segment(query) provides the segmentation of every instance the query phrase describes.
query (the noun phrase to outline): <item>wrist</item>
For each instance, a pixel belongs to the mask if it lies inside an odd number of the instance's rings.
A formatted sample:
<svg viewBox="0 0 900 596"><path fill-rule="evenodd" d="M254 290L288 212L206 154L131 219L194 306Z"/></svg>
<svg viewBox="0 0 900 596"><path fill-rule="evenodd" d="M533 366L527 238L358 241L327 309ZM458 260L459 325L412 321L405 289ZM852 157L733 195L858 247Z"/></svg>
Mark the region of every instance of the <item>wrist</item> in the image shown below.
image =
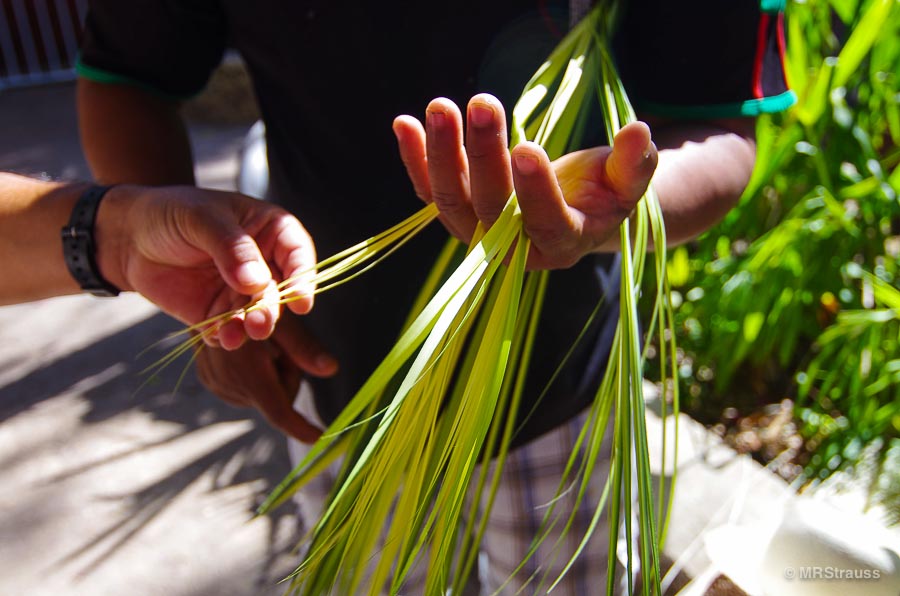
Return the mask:
<svg viewBox="0 0 900 596"><path fill-rule="evenodd" d="M99 273L103 279L122 291L133 291L134 289L128 280L127 266L132 237L130 212L134 199L133 187L120 185L112 187L107 191L99 205L94 226L95 250L95 258Z"/></svg>

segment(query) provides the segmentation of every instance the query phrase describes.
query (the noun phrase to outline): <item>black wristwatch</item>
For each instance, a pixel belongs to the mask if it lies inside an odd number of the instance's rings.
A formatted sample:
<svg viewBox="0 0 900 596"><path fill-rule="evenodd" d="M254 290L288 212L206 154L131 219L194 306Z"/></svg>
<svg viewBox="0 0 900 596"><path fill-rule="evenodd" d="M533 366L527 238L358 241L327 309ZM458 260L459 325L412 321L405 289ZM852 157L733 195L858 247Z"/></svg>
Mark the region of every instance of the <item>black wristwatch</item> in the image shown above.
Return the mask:
<svg viewBox="0 0 900 596"><path fill-rule="evenodd" d="M96 260L96 247L94 235L94 227L100 201L111 186L93 185L84 192L74 206L69 222L61 231L64 258L70 273L83 290L96 296L105 297L117 296L121 291L101 276Z"/></svg>

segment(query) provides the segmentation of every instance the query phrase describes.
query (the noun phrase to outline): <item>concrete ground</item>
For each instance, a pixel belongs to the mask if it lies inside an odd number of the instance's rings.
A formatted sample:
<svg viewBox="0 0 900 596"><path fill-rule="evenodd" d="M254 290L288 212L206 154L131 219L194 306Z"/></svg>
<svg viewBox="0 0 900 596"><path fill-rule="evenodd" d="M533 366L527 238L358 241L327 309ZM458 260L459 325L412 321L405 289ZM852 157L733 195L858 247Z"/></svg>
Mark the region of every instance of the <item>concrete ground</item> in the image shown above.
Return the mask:
<svg viewBox="0 0 900 596"><path fill-rule="evenodd" d="M231 408L203 389L191 372L178 384L183 363L150 380L139 372L165 352L154 344L179 326L137 295L108 300L79 295L0 309L0 594L7 596L78 595L217 596L283 593L276 582L292 570L290 552L300 535L295 513L289 506L272 517L252 519L254 509L289 469L284 440L252 412ZM73 84L0 91L0 169L55 179L86 179L89 174L78 143ZM197 174L200 185L232 189L237 164L236 155L247 125L193 125L190 130L198 163Z"/></svg>

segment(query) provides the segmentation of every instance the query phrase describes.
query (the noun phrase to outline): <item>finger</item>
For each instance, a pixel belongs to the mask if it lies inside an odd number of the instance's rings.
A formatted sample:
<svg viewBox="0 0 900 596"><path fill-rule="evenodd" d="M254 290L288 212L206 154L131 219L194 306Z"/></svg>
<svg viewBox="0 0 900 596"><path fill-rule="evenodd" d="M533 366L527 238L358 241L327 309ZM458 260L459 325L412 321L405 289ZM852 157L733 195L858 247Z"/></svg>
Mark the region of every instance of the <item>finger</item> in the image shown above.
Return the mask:
<svg viewBox="0 0 900 596"><path fill-rule="evenodd" d="M231 351L238 349L244 344L246 337L243 322L245 314L242 309L249 302L243 296L235 294L230 288L223 286L211 303L204 318L213 318L224 313L233 313L225 320L221 320L213 324L211 333L207 333L204 337L207 345L211 347L220 347L226 350Z"/></svg>
<svg viewBox="0 0 900 596"><path fill-rule="evenodd" d="M642 122L634 122L623 127L615 137L610 154L606 162L604 170L608 186L627 207L636 204L646 190L658 162L657 150L651 139L649 127Z"/></svg>
<svg viewBox="0 0 900 596"><path fill-rule="evenodd" d="M312 443L320 436L321 431L293 409L293 397L297 389L285 387L284 381L278 369L278 361L280 355L260 362L260 369L254 380L252 396L248 396L256 408L271 425L285 434L305 443Z"/></svg>
<svg viewBox="0 0 900 596"><path fill-rule="evenodd" d="M475 212L479 220L490 226L496 220L506 203L513 187L507 138L505 114L502 106L496 98L486 93L474 96L468 105L467 120L466 149L470 174L471 200Z"/></svg>
<svg viewBox="0 0 900 596"><path fill-rule="evenodd" d="M246 371L252 371L258 375L261 370L266 370L263 364L273 350L264 342L255 342L250 344L237 354L218 349L198 349L195 353L197 376L207 389L231 405L242 407L252 407L254 403L253 396L256 385L256 376L251 380Z"/></svg>
<svg viewBox="0 0 900 596"><path fill-rule="evenodd" d="M244 315L238 315L219 325L216 333L216 337L220 346L227 351L233 351L242 347L247 338L244 326Z"/></svg>
<svg viewBox="0 0 900 596"><path fill-rule="evenodd" d="M540 146L526 141L512 150L513 175L517 197L522 211L523 226L532 243L532 249L538 253L543 267L556 268L572 266L579 256L577 248L582 222L575 210L569 208L564 199L548 156Z"/></svg>
<svg viewBox="0 0 900 596"><path fill-rule="evenodd" d="M426 158L429 177L431 184L431 197L441 213L442 220L452 233L467 241L472 237L477 223L477 218L470 202L468 162L463 144L462 118L458 108L451 100L439 98L431 101L426 112Z"/></svg>
<svg viewBox="0 0 900 596"><path fill-rule="evenodd" d="M412 183L417 196L426 203L431 203L431 186L428 174L426 154L425 130L421 123L413 117L404 115L398 117L394 120L393 129L397 141L402 162Z"/></svg>
<svg viewBox="0 0 900 596"><path fill-rule="evenodd" d="M202 341L197 347L198 350L204 346L217 349L222 347L218 337L218 331L216 325L210 325L200 330L195 331L191 334L199 334Z"/></svg>
<svg viewBox="0 0 900 596"><path fill-rule="evenodd" d="M215 349L223 348L219 340L218 333L216 329L211 331L207 331L202 334L203 345Z"/></svg>
<svg viewBox="0 0 900 596"><path fill-rule="evenodd" d="M314 443L321 435L321 430L308 421L294 409L292 404L293 400L274 379L278 378L273 375L263 375L259 386L266 398L261 398L256 403L257 408L271 425L286 434L304 443Z"/></svg>
<svg viewBox="0 0 900 596"><path fill-rule="evenodd" d="M301 382L304 376L303 371L292 362L290 358L284 351L279 348L274 359L274 364L282 386L287 394L296 396L299 390ZM273 345L278 345L273 342L269 342Z"/></svg>
<svg viewBox="0 0 900 596"><path fill-rule="evenodd" d="M284 295L290 310L297 314L305 314L313 308L315 287L314 280L317 257L314 243L308 232L297 219L289 215L285 214L274 221L275 233L275 244L272 250L274 262L280 270L284 279L290 281Z"/></svg>
<svg viewBox="0 0 900 596"><path fill-rule="evenodd" d="M259 296L257 301L246 312L243 322L243 330L250 339L255 340L267 339L272 333L279 318L280 310L280 295L275 283L271 282L264 292Z"/></svg>
<svg viewBox="0 0 900 596"><path fill-rule="evenodd" d="M200 350L197 359L197 369L199 378L207 388L229 404L240 407L255 407L271 425L285 434L307 443L315 441L322 432L293 409L292 403L299 384L296 374L282 376L277 349L265 343L251 344L240 356L220 353L214 350ZM251 369L254 374L250 384L241 367Z"/></svg>
<svg viewBox="0 0 900 596"><path fill-rule="evenodd" d="M219 355L216 349L205 349L201 346L197 346L194 353L197 377L206 388L217 396L231 405L236 406L246 407L246 401L234 389L230 383L220 384L219 379L216 373Z"/></svg>
<svg viewBox="0 0 900 596"><path fill-rule="evenodd" d="M306 330L300 321L292 317L284 317L273 334L272 338L293 364L306 372L318 377L329 377L335 375L338 369L338 362L321 344L313 335Z"/></svg>
<svg viewBox="0 0 900 596"><path fill-rule="evenodd" d="M234 290L246 296L261 292L273 277L254 239L239 225L236 214L230 210L221 210L213 211L207 208L190 211L190 221L188 228L193 236L196 246L211 256L223 280Z"/></svg>

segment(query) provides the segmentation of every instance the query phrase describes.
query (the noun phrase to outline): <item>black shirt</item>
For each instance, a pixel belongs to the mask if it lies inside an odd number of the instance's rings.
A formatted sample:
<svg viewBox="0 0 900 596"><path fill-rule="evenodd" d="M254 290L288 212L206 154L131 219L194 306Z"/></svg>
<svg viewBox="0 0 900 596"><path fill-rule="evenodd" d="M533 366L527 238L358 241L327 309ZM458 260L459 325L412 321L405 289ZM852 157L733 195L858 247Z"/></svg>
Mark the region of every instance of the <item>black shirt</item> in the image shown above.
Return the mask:
<svg viewBox="0 0 900 596"><path fill-rule="evenodd" d="M534 0L465 0L448 3L308 0L92 0L78 69L81 75L98 81L137 84L171 97L187 97L201 90L227 47L237 48L248 66L266 125L272 199L292 210L312 234L321 258L390 227L420 207L396 151L390 123L400 113L420 114L433 97L448 96L462 106L477 92L491 92L510 109L525 82L558 42L567 22L566 3ZM737 116L758 99L754 82L759 32L763 24L770 39L776 19L764 24L756 0L681 3L636 0L629 3L615 47L624 80L639 92L634 99L674 109L713 108ZM437 224L362 278L321 296L306 322L342 364L336 379L313 381L320 414L326 422L334 418L392 346L413 299L446 236ZM515 439L519 443L539 435L578 413L589 403L602 375L616 317L618 286L614 255L589 256L570 270L553 273L522 410L527 412L602 295L606 294L605 309L541 407ZM773 96L785 90L780 69L765 70L777 84L766 91ZM777 43L767 43L767 51L778 50ZM603 143L600 130L592 143Z"/></svg>

